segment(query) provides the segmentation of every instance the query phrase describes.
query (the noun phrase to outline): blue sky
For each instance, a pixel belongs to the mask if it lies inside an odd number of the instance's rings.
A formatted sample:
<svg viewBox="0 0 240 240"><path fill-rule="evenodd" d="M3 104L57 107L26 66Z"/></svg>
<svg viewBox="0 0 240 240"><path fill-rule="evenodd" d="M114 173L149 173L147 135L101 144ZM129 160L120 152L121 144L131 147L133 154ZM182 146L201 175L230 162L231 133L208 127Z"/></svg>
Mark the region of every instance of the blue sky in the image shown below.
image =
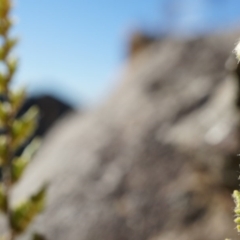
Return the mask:
<svg viewBox="0 0 240 240"><path fill-rule="evenodd" d="M127 35L131 29L139 27L153 31L171 31L178 34L201 33L208 31L214 28L223 28L240 23L240 0L178 0L172 1L174 5L169 5L170 0L149 0L145 1L133 0L123 0L119 1L107 0L72 0L68 1L60 0L42 0L38 1L26 0L18 0L15 5L15 9L13 13L18 19L14 32L22 39L15 53L21 57L21 64L15 81L17 85L21 84L27 85L31 92L50 92L58 95L76 106L82 104L90 105L99 102L111 89L116 79L115 74L123 62L126 49Z"/></svg>

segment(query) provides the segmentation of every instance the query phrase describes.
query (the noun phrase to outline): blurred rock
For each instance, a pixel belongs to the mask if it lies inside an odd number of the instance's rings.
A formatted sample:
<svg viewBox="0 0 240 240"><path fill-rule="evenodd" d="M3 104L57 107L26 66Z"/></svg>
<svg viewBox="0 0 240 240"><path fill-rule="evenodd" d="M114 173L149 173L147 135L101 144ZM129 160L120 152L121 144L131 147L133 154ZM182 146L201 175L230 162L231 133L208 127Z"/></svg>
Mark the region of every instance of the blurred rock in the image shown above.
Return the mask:
<svg viewBox="0 0 240 240"><path fill-rule="evenodd" d="M41 96L32 97L28 98L20 111L19 115L23 114L24 113L31 107L35 105L39 108L40 112L39 126L35 134L38 136L42 136L45 135L48 130L52 127L54 123L66 114L72 111L74 109L67 103L66 103L62 100L50 95L39 95Z"/></svg>
<svg viewBox="0 0 240 240"><path fill-rule="evenodd" d="M41 95L39 96L31 97L27 99L26 100L18 114L18 116L20 116L26 112L29 108L33 106L37 106L40 112L39 123L38 121L38 126L32 137L17 151L16 155L20 156L22 153L24 149L35 137L39 137L43 138L45 135L51 128L55 123L66 115L72 113L73 109L70 105L59 99L53 96L49 95Z"/></svg>
<svg viewBox="0 0 240 240"><path fill-rule="evenodd" d="M128 58L134 58L145 49L155 42L159 40L158 38L149 34L147 34L142 31L138 30L139 31L134 31L130 36L128 47Z"/></svg>
<svg viewBox="0 0 240 240"><path fill-rule="evenodd" d="M232 190L238 187L237 178L237 167L239 163L235 156L240 148L239 139L239 113L236 105L238 86L236 75L226 69L225 65L240 34L234 33L228 33L190 40L181 40L165 39L150 45L136 58L128 63L121 77L119 87L100 108L83 115L75 114L66 118L53 128L36 158L30 166L23 179L13 193L13 198L17 201L35 191L45 182L49 182L48 201L46 210L42 216L38 218L31 228L46 234L49 240L161 240L199 240L206 239L217 240L229 237L237 237L233 220L233 203L230 195Z"/></svg>

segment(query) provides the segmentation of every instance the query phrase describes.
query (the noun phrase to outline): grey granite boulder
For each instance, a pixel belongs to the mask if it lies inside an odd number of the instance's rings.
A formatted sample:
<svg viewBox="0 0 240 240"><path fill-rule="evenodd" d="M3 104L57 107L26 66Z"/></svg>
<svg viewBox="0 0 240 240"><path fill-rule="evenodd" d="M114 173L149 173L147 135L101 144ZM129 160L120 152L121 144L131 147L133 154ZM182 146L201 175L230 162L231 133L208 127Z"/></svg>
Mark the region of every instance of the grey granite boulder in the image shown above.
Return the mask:
<svg viewBox="0 0 240 240"><path fill-rule="evenodd" d="M15 202L34 192L45 182L49 182L47 210L31 225L31 231L36 230L46 234L49 240L185 240L220 239L237 236L233 222L231 191L237 186L237 170L238 162L235 157L240 148L238 126L239 120L236 102L238 88L237 77L233 74L234 64L228 60L238 35L234 33L227 33L190 40L163 39L155 42L128 63L122 71L118 86L101 106L84 114L74 114L67 117L57 124L48 136L38 154L26 172L25 176L13 193Z"/></svg>

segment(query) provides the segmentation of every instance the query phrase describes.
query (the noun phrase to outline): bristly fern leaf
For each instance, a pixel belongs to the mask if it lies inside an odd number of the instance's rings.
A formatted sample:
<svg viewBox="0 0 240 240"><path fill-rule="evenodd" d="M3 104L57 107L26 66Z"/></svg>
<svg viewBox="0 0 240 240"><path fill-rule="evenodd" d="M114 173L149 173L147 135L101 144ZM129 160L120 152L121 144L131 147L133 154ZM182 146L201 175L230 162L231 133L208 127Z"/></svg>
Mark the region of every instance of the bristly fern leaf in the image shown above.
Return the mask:
<svg viewBox="0 0 240 240"><path fill-rule="evenodd" d="M24 114L17 119L17 115L25 98L25 91L22 89L14 91L10 88L10 84L17 69L18 61L10 55L13 48L17 43L17 39L10 36L10 31L13 25L13 22L10 14L12 7L12 0L0 0L0 97L0 128L2 133L0 135L0 164L2 171L3 179L0 185L0 209L6 217L8 221L8 229L7 240L15 240L18 235L24 233L29 225L37 214L43 210L45 199L45 195L46 187L43 188L37 193L22 203L15 207L10 206L11 190L13 185L18 182L32 157L38 143L35 139L26 147L21 156L16 156L16 151L25 144L36 130L38 117L38 110L35 106L31 108ZM31 239L44 239L41 235L35 234Z"/></svg>

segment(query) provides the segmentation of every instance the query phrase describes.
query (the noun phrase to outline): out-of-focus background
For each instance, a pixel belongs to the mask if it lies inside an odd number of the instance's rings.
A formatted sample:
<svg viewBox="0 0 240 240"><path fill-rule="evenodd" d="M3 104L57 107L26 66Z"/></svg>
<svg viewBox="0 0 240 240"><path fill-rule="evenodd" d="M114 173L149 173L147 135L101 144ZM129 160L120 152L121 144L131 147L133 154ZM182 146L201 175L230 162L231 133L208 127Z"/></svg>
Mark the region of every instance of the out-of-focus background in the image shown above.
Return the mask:
<svg viewBox="0 0 240 240"><path fill-rule="evenodd" d="M29 231L39 231L49 239L68 240L188 240L238 238L232 218L234 205L231 196L233 189L239 188L238 177L239 160L237 156L240 150L239 114L240 100L240 69L232 51L240 37L240 2L236 0L199 0L97 1L34 1L26 0L16 2L13 15L17 16L17 24L13 32L21 37L21 42L16 50L21 59L21 64L13 86L26 85L29 91L29 97L25 104L24 110L33 104L39 105L41 112L40 126L36 134L43 136L43 144L13 195L17 201L35 191L45 182L49 183L46 211L32 225Z"/></svg>
<svg viewBox="0 0 240 240"><path fill-rule="evenodd" d="M239 1L235 0L228 1L218 0L198 0L194 1L186 0L170 0L128 1L105 1L101 2L73 1L67 5L65 1L51 2L45 0L37 2L27 1L17 1L14 13L17 17L16 33L22 38L17 52L21 57L21 64L16 83L28 84L31 93L51 92L64 99L75 106L95 104L109 92L114 84L116 71L123 63L127 50L127 44L132 31L142 29L147 33L159 36L176 36L181 37L201 35L217 31L221 31L238 27L240 19Z"/></svg>

